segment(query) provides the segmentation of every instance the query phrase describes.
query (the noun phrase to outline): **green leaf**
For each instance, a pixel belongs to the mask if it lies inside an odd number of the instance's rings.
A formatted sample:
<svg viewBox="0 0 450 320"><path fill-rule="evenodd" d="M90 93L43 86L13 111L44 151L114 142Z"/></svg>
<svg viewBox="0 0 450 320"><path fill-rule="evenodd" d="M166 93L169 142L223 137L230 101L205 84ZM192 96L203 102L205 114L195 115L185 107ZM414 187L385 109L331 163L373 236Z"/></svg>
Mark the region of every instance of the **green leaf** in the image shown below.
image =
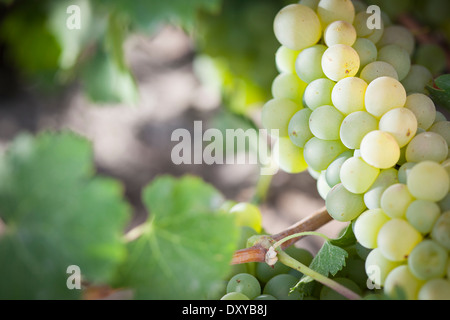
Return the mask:
<svg viewBox="0 0 450 320"><path fill-rule="evenodd" d="M332 239L331 238L330 243L335 246L341 247L341 248L350 246L356 243L356 238L353 231L353 227L350 223L345 229L340 237L336 239Z"/></svg>
<svg viewBox="0 0 450 320"><path fill-rule="evenodd" d="M440 106L450 110L450 74L446 74L439 77L435 79L435 87L429 86L427 86L428 91L429 90L431 97L436 104Z"/></svg>
<svg viewBox="0 0 450 320"><path fill-rule="evenodd" d="M112 280L117 267L125 257L125 244L122 239L123 231L129 218L129 205L124 201L122 186L117 182L108 178L94 176L92 147L88 141L70 132L56 134L45 132L37 136L23 135L15 140L4 156L0 158L0 218L6 225L4 232L0 236L0 299L72 299L80 297L80 290L69 290L65 282L68 278L67 267L71 265L78 265L85 280L96 283L107 283Z"/></svg>
<svg viewBox="0 0 450 320"><path fill-rule="evenodd" d="M223 201L222 197L215 189L198 178L189 176L178 179L168 176L164 176L157 179L143 191L143 200L151 215L148 221L140 227L142 235L128 244L128 259L122 267L118 276L120 286L134 289L136 299L204 299L210 290L225 277L230 269L230 262L237 243L239 233L232 217L218 209Z"/></svg>

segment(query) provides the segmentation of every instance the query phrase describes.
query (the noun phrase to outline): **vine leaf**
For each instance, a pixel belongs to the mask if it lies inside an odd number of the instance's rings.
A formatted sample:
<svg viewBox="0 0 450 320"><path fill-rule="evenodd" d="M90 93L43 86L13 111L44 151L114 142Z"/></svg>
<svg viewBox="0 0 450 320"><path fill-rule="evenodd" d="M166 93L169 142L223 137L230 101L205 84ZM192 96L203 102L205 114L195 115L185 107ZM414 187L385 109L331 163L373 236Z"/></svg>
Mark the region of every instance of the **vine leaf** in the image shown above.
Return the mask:
<svg viewBox="0 0 450 320"><path fill-rule="evenodd" d="M237 245L239 231L232 217L219 209L223 199L219 192L199 178L188 176L178 179L168 176L163 176L154 180L143 192L143 201L150 213L150 217L144 224L139 227L143 230L141 235L128 243L128 258L119 271L118 277L120 286L134 289L135 299L204 299L226 275L231 267L230 262Z"/></svg>
<svg viewBox="0 0 450 320"><path fill-rule="evenodd" d="M70 265L78 265L84 279L91 282L107 284L115 276L116 269L125 257L125 245L122 236L129 218L129 205L124 201L122 186L114 180L94 175L93 157L91 145L88 141L70 132L58 133L43 132L36 137L27 134L16 138L8 150L0 159L0 218L6 226L0 234L0 299L71 299L80 298L81 290L69 290L67 286L68 277L67 270Z"/></svg>
<svg viewBox="0 0 450 320"><path fill-rule="evenodd" d="M431 96L435 103L447 109L448 110L450 110L450 74L446 74L439 77L435 79L434 84L435 82L435 87L430 86L426 86L429 91Z"/></svg>

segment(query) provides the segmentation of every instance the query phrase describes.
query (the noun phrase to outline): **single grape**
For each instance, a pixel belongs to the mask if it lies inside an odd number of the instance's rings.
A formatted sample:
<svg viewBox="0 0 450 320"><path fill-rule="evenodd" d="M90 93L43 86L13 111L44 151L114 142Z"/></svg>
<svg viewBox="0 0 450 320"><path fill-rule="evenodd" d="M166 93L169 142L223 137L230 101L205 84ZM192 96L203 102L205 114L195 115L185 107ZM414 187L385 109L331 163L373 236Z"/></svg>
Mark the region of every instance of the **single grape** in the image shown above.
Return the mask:
<svg viewBox="0 0 450 320"><path fill-rule="evenodd" d="M310 129L314 136L320 139L325 140L339 140L339 133L341 124L344 118L343 114L338 111L334 106L321 106L314 110L311 115L309 121L309 125ZM323 120L326 119L326 121Z"/></svg>
<svg viewBox="0 0 450 320"><path fill-rule="evenodd" d="M291 4L282 8L275 17L274 22L274 32L277 39L281 44L292 50L301 50L315 44L320 40L322 33L322 27L318 16L312 9L306 6L298 4ZM302 30L302 32L298 32L298 30Z"/></svg>
<svg viewBox="0 0 450 320"><path fill-rule="evenodd" d="M420 233L405 220L401 219L392 219L385 223L381 228L377 236L377 244L380 249L382 254L388 259L392 261L405 261L416 245L422 241L423 237Z"/></svg>
<svg viewBox="0 0 450 320"><path fill-rule="evenodd" d="M332 105L332 101L331 97L332 91L336 83L329 79L325 78L319 78L309 83L304 93L304 101L306 105L309 109L314 110L321 106L328 105Z"/></svg>
<svg viewBox="0 0 450 320"><path fill-rule="evenodd" d="M330 79L334 81L338 81L348 77L352 77L356 75L360 67L360 59L357 52L351 47L343 44L338 44L330 47L325 51L322 57L322 68L325 75Z"/></svg>
<svg viewBox="0 0 450 320"><path fill-rule="evenodd" d="M396 165L400 158L400 148L397 142L394 137L390 134L379 130L376 130L369 133L362 139L360 149L362 159L372 166L376 168L383 169L387 169L392 167Z"/></svg>
<svg viewBox="0 0 450 320"><path fill-rule="evenodd" d="M321 171L326 170L329 165L341 154L347 150L340 140L330 141L320 139L315 136L306 143L304 150L304 157L307 164L313 169L317 171Z"/></svg>
<svg viewBox="0 0 450 320"><path fill-rule="evenodd" d="M369 254L365 262L365 269L369 279L373 284L379 288L384 286L386 278L391 271L402 264L402 262L397 262L389 260L382 254L380 248L374 248Z"/></svg>
<svg viewBox="0 0 450 320"><path fill-rule="evenodd" d="M408 94L420 93L424 94L428 94L427 86L433 84L433 76L431 72L425 67L421 65L413 64L410 69L408 74L401 82Z"/></svg>
<svg viewBox="0 0 450 320"><path fill-rule="evenodd" d="M239 292L231 292L226 294L219 300L251 300L248 297L243 294Z"/></svg>
<svg viewBox="0 0 450 320"><path fill-rule="evenodd" d="M432 126L435 120L436 116L436 108L433 101L427 95L420 93L414 93L409 95L408 95L404 106L410 110L414 113L418 122L418 127L427 130Z"/></svg>
<svg viewBox="0 0 450 320"><path fill-rule="evenodd" d="M294 114L289 123L288 128L289 137L292 143L296 145L297 147L304 148L305 145L313 136L309 127L309 119L312 113L313 112L309 109L306 108L301 110Z"/></svg>
<svg viewBox="0 0 450 320"><path fill-rule="evenodd" d="M338 184L341 183L340 176L340 171L343 163L352 156L352 152L350 151L346 151L337 157L329 166L326 170L325 173L325 178L327 182L327 184L331 187L333 187Z"/></svg>
<svg viewBox="0 0 450 320"><path fill-rule="evenodd" d="M357 32L357 36L360 38L365 38L371 41L375 44L379 42L383 34L384 30L384 24L382 20L381 23L380 28L369 28L368 20L372 18L372 14L365 11L360 11L362 12L357 13L354 20L354 25Z"/></svg>
<svg viewBox="0 0 450 320"><path fill-rule="evenodd" d="M245 295L251 300L260 295L261 293L261 287L259 282L253 275L246 273L242 273L234 276L230 279L227 285L227 293L235 292L239 292Z"/></svg>
<svg viewBox="0 0 450 320"><path fill-rule="evenodd" d="M424 240L413 249L408 259L408 265L411 272L418 278L422 280L430 280L434 278L441 278L446 274L446 270L448 258L447 250L434 241L432 240Z"/></svg>
<svg viewBox="0 0 450 320"><path fill-rule="evenodd" d="M413 227L424 235L430 233L441 213L440 207L434 202L426 200L416 200L411 203L407 209L406 214L406 219Z"/></svg>
<svg viewBox="0 0 450 320"><path fill-rule="evenodd" d="M273 98L278 99L289 99L293 101L299 105L302 105L303 95L307 85L306 83L299 79L297 75L292 73L280 73L274 80L272 84L272 94Z"/></svg>
<svg viewBox="0 0 450 320"><path fill-rule="evenodd" d="M368 209L374 209L381 208L381 198L385 190L390 186L399 182L397 175L397 170L394 168L390 168L388 169L384 169L380 171L380 173L375 181L369 189L364 195L364 202Z"/></svg>
<svg viewBox="0 0 450 320"><path fill-rule="evenodd" d="M396 108L400 108L404 106L407 99L406 92L402 84L396 79L389 77L379 77L370 83L367 88L365 98L365 104L367 111L379 119L388 111Z"/></svg>
<svg viewBox="0 0 450 320"><path fill-rule="evenodd" d="M316 184L317 186L317 190L320 196L323 200L325 200L331 188L328 184L326 180L325 173L325 171L322 171L318 179Z"/></svg>
<svg viewBox="0 0 450 320"><path fill-rule="evenodd" d="M360 244L366 248L373 249L377 247L377 238L379 231L383 225L389 221L390 219L384 212L382 209L371 209L362 213L356 220L354 227L354 233L357 240Z"/></svg>
<svg viewBox="0 0 450 320"><path fill-rule="evenodd" d="M378 50L375 44L371 41L367 39L363 38L358 38L352 46L358 54L360 58L360 68L362 69L369 64L376 61L377 59L378 54Z"/></svg>
<svg viewBox="0 0 450 320"><path fill-rule="evenodd" d="M401 265L392 270L388 275L386 279L384 287L384 291L390 298L394 299L398 299L404 296L408 300L416 300L420 289L425 282L417 278L412 274L407 265Z"/></svg>
<svg viewBox="0 0 450 320"><path fill-rule="evenodd" d="M346 222L351 221L357 218L366 208L362 194L355 194L349 191L340 183L333 187L328 193L326 199L326 204L327 210L331 217L335 220L342 222Z"/></svg>
<svg viewBox="0 0 450 320"><path fill-rule="evenodd" d="M324 27L335 21L342 20L352 24L354 20L355 16L355 10L353 5L350 0L322 0L318 3L317 12L320 19Z"/></svg>
<svg viewBox="0 0 450 320"><path fill-rule="evenodd" d="M432 239L439 243L442 246L448 250L450 250L450 211L446 211L448 212L445 212L439 217L434 226L431 235Z"/></svg>
<svg viewBox="0 0 450 320"><path fill-rule="evenodd" d="M449 146L450 146L450 122L448 121L440 121L435 123L427 130L430 132L436 133L443 137Z"/></svg>
<svg viewBox="0 0 450 320"><path fill-rule="evenodd" d="M403 80L407 76L410 71L411 65L411 61L409 53L404 49L398 45L394 44L390 44L383 47L378 51L378 61L382 61L386 62L390 64L394 67L397 72L399 80Z"/></svg>
<svg viewBox="0 0 450 320"><path fill-rule="evenodd" d="M379 169L372 166L367 163L362 159L357 157L353 157L346 160L343 164L341 168L340 174L340 178L343 186L348 190L353 193L358 194L362 194L366 192L372 185L378 176L380 171Z"/></svg>
<svg viewBox="0 0 450 320"><path fill-rule="evenodd" d="M446 140L440 135L436 133L432 132L424 132L415 136L408 145L406 151L406 160L409 162L413 162L432 161L440 163L447 159L449 149Z"/></svg>
<svg viewBox="0 0 450 320"><path fill-rule="evenodd" d="M293 258L301 263L306 266L310 265L313 259L313 254L308 250L304 248L294 247L296 246L291 246L287 248L286 247L285 252L288 254ZM290 271L289 269L289 274L293 275L299 279L303 276L303 273L299 272L298 270L292 269Z"/></svg>
<svg viewBox="0 0 450 320"><path fill-rule="evenodd" d="M416 164L409 173L407 181L407 185L410 192L416 199L427 200L437 202L443 199L447 194L449 190L449 186L450 182L449 177L445 169L438 163L430 161L423 161L423 162Z"/></svg>
<svg viewBox="0 0 450 320"><path fill-rule="evenodd" d="M275 130L278 130L278 137L284 137L288 136L288 126L291 119L295 113L299 111L302 107L291 100L287 99L270 99L262 108L262 113L261 117L264 128L268 130L270 134L276 137L277 135Z"/></svg>
<svg viewBox="0 0 450 320"><path fill-rule="evenodd" d="M407 162L401 165L401 166L398 170L398 180L400 183L407 184L407 177L410 171L415 165L416 163L411 162Z"/></svg>
<svg viewBox="0 0 450 320"><path fill-rule="evenodd" d="M381 77L389 77L398 80L398 76L397 72L393 66L386 62L382 61L376 61L368 64L363 68L360 74L360 78L364 80L369 84L374 80Z"/></svg>
<svg viewBox="0 0 450 320"><path fill-rule="evenodd" d="M415 199L410 193L406 185L404 184L398 183L390 186L385 190L381 198L381 207L387 215L391 218L404 218L407 210L410 205Z"/></svg>
<svg viewBox="0 0 450 320"><path fill-rule="evenodd" d="M320 300L347 300L349 299L343 296L339 293L332 289L326 286L323 286L320 293ZM355 293L359 295L363 294L362 293L361 289L359 287L354 281L350 280L351 279L337 277L333 279L333 280L349 289Z"/></svg>
<svg viewBox="0 0 450 320"><path fill-rule="evenodd" d="M363 111L365 104L364 105L365 94L367 87L367 83L363 80L359 78L355 77L349 77L341 80L337 82L333 89L332 94L332 100L333 104L339 111L345 115L348 115L354 112Z"/></svg>
<svg viewBox="0 0 450 320"><path fill-rule="evenodd" d="M247 226L253 228L257 233L261 232L262 228L262 215L260 209L256 206L250 203L242 202L237 204L230 209L229 214L234 215L237 226Z"/></svg>
<svg viewBox="0 0 450 320"><path fill-rule="evenodd" d="M324 78L326 77L322 69L321 61L324 53L328 48L323 45L319 44L307 48L300 52L300 53L297 57L295 64L295 69L297 74L299 78L308 84L317 79Z"/></svg>
<svg viewBox="0 0 450 320"><path fill-rule="evenodd" d="M418 300L450 300L450 281L447 279L433 279L426 282L420 289L418 296Z"/></svg>
<svg viewBox="0 0 450 320"><path fill-rule="evenodd" d="M397 25L392 25L384 29L383 35L377 45L379 48L383 48L385 46L392 44L398 45L407 51L410 56L413 54L415 47L415 40L414 36L410 30L403 26Z"/></svg>
<svg viewBox="0 0 450 320"><path fill-rule="evenodd" d="M379 129L392 135L396 140L400 148L404 147L412 140L415 135L417 131L418 125L417 120L414 113L410 110L406 108L397 108L389 111L382 116L379 123Z"/></svg>
<svg viewBox="0 0 450 320"><path fill-rule="evenodd" d="M356 31L352 24L346 21L340 21L335 21L331 23L325 28L324 35L324 40L325 44L329 47L336 44L344 44L352 47L356 40L357 36Z"/></svg>
<svg viewBox="0 0 450 320"><path fill-rule="evenodd" d="M291 288L295 286L299 280L298 278L290 274L280 274L275 276L268 281L264 287L263 294L273 295L272 296L279 300L300 300L300 293L296 290L290 293Z"/></svg>
<svg viewBox="0 0 450 320"><path fill-rule="evenodd" d="M296 50L292 50L282 45L281 45L276 52L275 57L275 62L278 72L283 73L295 73L295 62L300 51Z"/></svg>
<svg viewBox="0 0 450 320"><path fill-rule="evenodd" d="M278 165L281 170L288 173L294 174L302 172L306 170L308 165L305 161L303 154L303 149L293 144L289 137L281 137L275 142L273 150L273 157L275 161Z"/></svg>
<svg viewBox="0 0 450 320"><path fill-rule="evenodd" d="M377 130L379 125L379 121L372 115L365 111L358 111L352 113L345 117L340 128L340 137L342 142L347 148L352 149L359 149L361 144L362 139L370 132Z"/></svg>

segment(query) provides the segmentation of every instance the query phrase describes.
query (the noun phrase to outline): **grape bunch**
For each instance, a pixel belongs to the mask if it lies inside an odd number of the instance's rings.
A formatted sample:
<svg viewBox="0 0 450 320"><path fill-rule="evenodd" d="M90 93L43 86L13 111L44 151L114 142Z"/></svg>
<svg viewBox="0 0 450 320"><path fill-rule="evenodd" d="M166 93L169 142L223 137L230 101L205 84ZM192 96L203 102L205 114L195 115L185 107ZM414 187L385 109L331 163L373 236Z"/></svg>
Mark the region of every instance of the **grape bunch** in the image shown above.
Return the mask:
<svg viewBox="0 0 450 320"><path fill-rule="evenodd" d="M365 262L366 273L374 286L383 289L385 294L392 297L411 299L450 299L450 198L449 194L450 176L449 146L450 142L450 123L428 95L427 86L433 83L433 75L426 67L411 62L417 44L412 32L400 25L394 25L383 11L371 11L363 2L346 0L302 0L282 8L276 16L273 24L275 36L281 45L275 55L275 63L279 73L272 83L272 98L262 108L262 124L266 129L277 130L274 157L281 170L295 174L307 170L317 181L318 192L325 201L328 213L336 220L351 223L359 244L370 251Z"/></svg>

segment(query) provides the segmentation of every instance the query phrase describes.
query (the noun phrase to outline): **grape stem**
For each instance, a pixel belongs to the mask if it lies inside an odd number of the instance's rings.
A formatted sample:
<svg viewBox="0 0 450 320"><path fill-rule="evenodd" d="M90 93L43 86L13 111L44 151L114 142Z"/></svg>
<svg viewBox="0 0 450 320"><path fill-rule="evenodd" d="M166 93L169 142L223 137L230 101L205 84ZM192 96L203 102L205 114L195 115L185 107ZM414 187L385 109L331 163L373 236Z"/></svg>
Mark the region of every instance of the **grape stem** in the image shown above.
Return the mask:
<svg viewBox="0 0 450 320"><path fill-rule="evenodd" d="M304 232L310 232L318 229L332 220L332 218L328 213L324 206L322 209L312 214L285 230L270 237L276 242L285 239L281 244L281 249L284 249L295 243L305 236ZM233 265L254 262L265 262L265 258L268 248L263 247L261 244L256 243L254 246L236 251L233 256L231 263Z"/></svg>
<svg viewBox="0 0 450 320"><path fill-rule="evenodd" d="M278 254L278 260L282 263L289 267L294 269L304 274L305 275L310 277L328 287L334 290L350 300L361 300L361 297L346 287L327 277L309 268L303 264L293 258L283 251L279 251Z"/></svg>

